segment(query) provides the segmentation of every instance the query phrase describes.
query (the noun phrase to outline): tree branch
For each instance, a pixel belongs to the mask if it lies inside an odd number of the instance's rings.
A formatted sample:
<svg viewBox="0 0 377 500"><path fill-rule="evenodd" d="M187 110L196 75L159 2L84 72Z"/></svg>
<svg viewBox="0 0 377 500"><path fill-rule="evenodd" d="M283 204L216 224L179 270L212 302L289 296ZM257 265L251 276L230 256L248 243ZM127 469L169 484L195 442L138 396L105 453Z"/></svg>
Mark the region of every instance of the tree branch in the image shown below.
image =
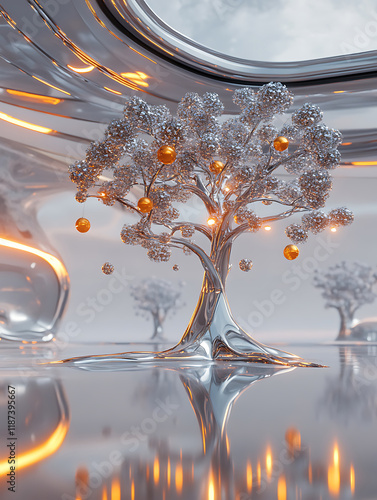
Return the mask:
<svg viewBox="0 0 377 500"><path fill-rule="evenodd" d="M279 220L282 220L289 217L296 212L307 211L307 208L301 208L293 207L292 209L273 216L262 218L260 219L262 224ZM247 231L250 227L248 223L244 223L235 228L234 230L229 233L224 242L224 244L231 239L232 243L238 236Z"/></svg>
<svg viewBox="0 0 377 500"><path fill-rule="evenodd" d="M138 208L137 208L129 202L129 201L122 198L117 197L116 200L117 201L121 204L131 209L137 213L141 218L143 215ZM97 197L100 198L102 197Z"/></svg>
<svg viewBox="0 0 377 500"><path fill-rule="evenodd" d="M297 158L300 156L301 156L305 153L303 151L299 150L294 153L281 159L281 160L274 164L269 166L267 169L267 174L269 174L279 167L281 165L289 160Z"/></svg>
<svg viewBox="0 0 377 500"><path fill-rule="evenodd" d="M206 193L202 191L199 187L189 184L181 184L181 187L186 190L191 192L197 196L202 200L206 207L208 212L210 215L215 212L217 212L218 208Z"/></svg>
<svg viewBox="0 0 377 500"><path fill-rule="evenodd" d="M175 246L180 249L182 245L190 249L194 253L198 256L203 266L208 273L213 285L215 289L219 291L223 291L223 285L214 264L210 258L204 250L200 247L189 241L182 238L171 238L170 242L170 246Z"/></svg>
<svg viewBox="0 0 377 500"><path fill-rule="evenodd" d="M169 227L172 231L172 235L177 231L181 230L181 228L190 226L194 227L196 231L200 232L206 236L209 240L212 240L212 235L210 231L203 225L189 222L180 222L174 225L170 225Z"/></svg>

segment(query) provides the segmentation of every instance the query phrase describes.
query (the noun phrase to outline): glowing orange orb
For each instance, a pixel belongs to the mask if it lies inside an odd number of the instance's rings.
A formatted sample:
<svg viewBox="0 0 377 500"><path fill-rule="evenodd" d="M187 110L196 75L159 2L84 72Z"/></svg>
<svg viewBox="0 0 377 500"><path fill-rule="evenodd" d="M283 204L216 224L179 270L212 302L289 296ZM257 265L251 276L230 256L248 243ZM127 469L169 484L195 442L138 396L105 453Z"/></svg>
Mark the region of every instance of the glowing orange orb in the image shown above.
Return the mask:
<svg viewBox="0 0 377 500"><path fill-rule="evenodd" d="M279 136L274 140L273 145L276 150L280 152L284 151L288 148L289 144L289 140L285 137L283 136Z"/></svg>
<svg viewBox="0 0 377 500"><path fill-rule="evenodd" d="M209 166L209 170L213 173L217 175L220 174L224 167L224 164L220 161L215 161Z"/></svg>
<svg viewBox="0 0 377 500"><path fill-rule="evenodd" d="M75 224L76 229L81 233L85 233L88 232L91 226L91 225L88 219L82 217L82 218L77 219L76 223Z"/></svg>
<svg viewBox="0 0 377 500"><path fill-rule="evenodd" d="M211 218L208 218L207 223L210 226L212 226L216 224L216 219L212 218L214 217L209 217Z"/></svg>
<svg viewBox="0 0 377 500"><path fill-rule="evenodd" d="M143 213L148 213L152 210L153 206L153 203L151 199L147 197L141 197L138 202L138 206L139 210Z"/></svg>
<svg viewBox="0 0 377 500"><path fill-rule="evenodd" d="M283 253L284 253L284 257L289 260L293 260L297 258L299 254L299 250L297 246L292 244L285 246Z"/></svg>
<svg viewBox="0 0 377 500"><path fill-rule="evenodd" d="M164 164L171 164L175 161L176 157L176 152L174 147L165 145L159 148L157 152L157 156L158 160Z"/></svg>

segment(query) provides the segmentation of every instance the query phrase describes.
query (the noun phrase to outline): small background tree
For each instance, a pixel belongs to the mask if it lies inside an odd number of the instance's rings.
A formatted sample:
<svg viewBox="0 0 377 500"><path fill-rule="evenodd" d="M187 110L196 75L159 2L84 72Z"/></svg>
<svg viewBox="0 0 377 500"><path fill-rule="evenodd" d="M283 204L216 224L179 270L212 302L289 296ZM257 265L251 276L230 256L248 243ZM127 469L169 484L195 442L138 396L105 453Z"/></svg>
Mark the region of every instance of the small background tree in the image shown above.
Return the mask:
<svg viewBox="0 0 377 500"><path fill-rule="evenodd" d="M147 278L131 286L131 295L135 301L135 309L147 318L152 316L154 332L153 330L152 340L164 340L163 329L163 325L168 314L183 306L183 302L180 300L183 284L176 286L170 281L158 278Z"/></svg>
<svg viewBox="0 0 377 500"><path fill-rule="evenodd" d="M361 263L343 261L330 267L325 271L316 271L314 278L314 286L322 290L321 294L325 301L325 307L338 309L340 317L340 329L337 339L342 340L350 335L353 321L356 310L365 304L373 302L377 296L373 289L373 287L377 281L377 273L371 266Z"/></svg>

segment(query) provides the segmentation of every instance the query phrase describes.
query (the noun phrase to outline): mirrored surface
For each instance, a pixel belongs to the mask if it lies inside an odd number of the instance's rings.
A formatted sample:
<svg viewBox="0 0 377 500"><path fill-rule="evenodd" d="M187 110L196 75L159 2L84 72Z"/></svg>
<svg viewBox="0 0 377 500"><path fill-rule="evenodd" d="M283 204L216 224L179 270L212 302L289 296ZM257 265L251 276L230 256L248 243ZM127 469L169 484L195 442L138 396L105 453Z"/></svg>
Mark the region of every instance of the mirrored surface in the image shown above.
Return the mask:
<svg viewBox="0 0 377 500"><path fill-rule="evenodd" d="M7 347L7 356L1 360L2 404L4 408L7 385L15 386L18 405L17 436L19 449L34 447L33 443L45 442L61 420L57 395L65 401L65 435L61 434L54 450L16 471L17 494L7 492L3 474L0 483L1 498L31 499L46 498L117 500L153 498L158 499L203 499L246 500L250 499L287 500L373 499L377 490L377 481L374 473L377 421L377 380L376 345L336 346L286 346L303 356L327 364L329 368L310 368L282 369L238 363L220 363L186 366L170 363L165 366L130 367L125 364L109 365L95 371L66 365L39 363L76 354L114 351L114 346L71 344L52 353L51 346L25 346L25 355L14 348ZM26 398L31 414L24 411ZM116 347L124 350L130 347L123 345Z"/></svg>

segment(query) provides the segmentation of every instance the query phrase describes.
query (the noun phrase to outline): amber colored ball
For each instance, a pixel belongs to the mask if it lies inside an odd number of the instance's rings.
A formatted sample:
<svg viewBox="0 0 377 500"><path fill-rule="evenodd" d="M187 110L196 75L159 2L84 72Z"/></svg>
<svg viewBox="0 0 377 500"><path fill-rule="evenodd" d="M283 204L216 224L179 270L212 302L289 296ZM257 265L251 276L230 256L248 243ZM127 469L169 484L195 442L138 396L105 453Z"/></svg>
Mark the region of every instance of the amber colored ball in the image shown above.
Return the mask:
<svg viewBox="0 0 377 500"><path fill-rule="evenodd" d="M147 197L141 197L138 202L138 206L139 210L143 213L148 213L152 210L153 206L153 203L151 199Z"/></svg>
<svg viewBox="0 0 377 500"><path fill-rule="evenodd" d="M85 233L88 232L91 226L91 225L88 219L82 217L82 218L77 219L76 223L75 224L76 229L81 233Z"/></svg>
<svg viewBox="0 0 377 500"><path fill-rule="evenodd" d="M214 162L210 164L209 169L212 173L216 174L216 175L221 173L224 167L224 164L220 161L214 161Z"/></svg>
<svg viewBox="0 0 377 500"><path fill-rule="evenodd" d="M158 160L164 164L171 164L175 161L176 157L176 152L174 147L165 145L159 148L157 152L157 156Z"/></svg>
<svg viewBox="0 0 377 500"><path fill-rule="evenodd" d="M282 136L280 136L276 138L273 143L275 150L281 152L285 151L288 147L289 145L289 141L286 137Z"/></svg>
<svg viewBox="0 0 377 500"><path fill-rule="evenodd" d="M299 250L297 246L292 244L288 245L284 248L284 257L289 260L293 260L297 258L299 254Z"/></svg>

